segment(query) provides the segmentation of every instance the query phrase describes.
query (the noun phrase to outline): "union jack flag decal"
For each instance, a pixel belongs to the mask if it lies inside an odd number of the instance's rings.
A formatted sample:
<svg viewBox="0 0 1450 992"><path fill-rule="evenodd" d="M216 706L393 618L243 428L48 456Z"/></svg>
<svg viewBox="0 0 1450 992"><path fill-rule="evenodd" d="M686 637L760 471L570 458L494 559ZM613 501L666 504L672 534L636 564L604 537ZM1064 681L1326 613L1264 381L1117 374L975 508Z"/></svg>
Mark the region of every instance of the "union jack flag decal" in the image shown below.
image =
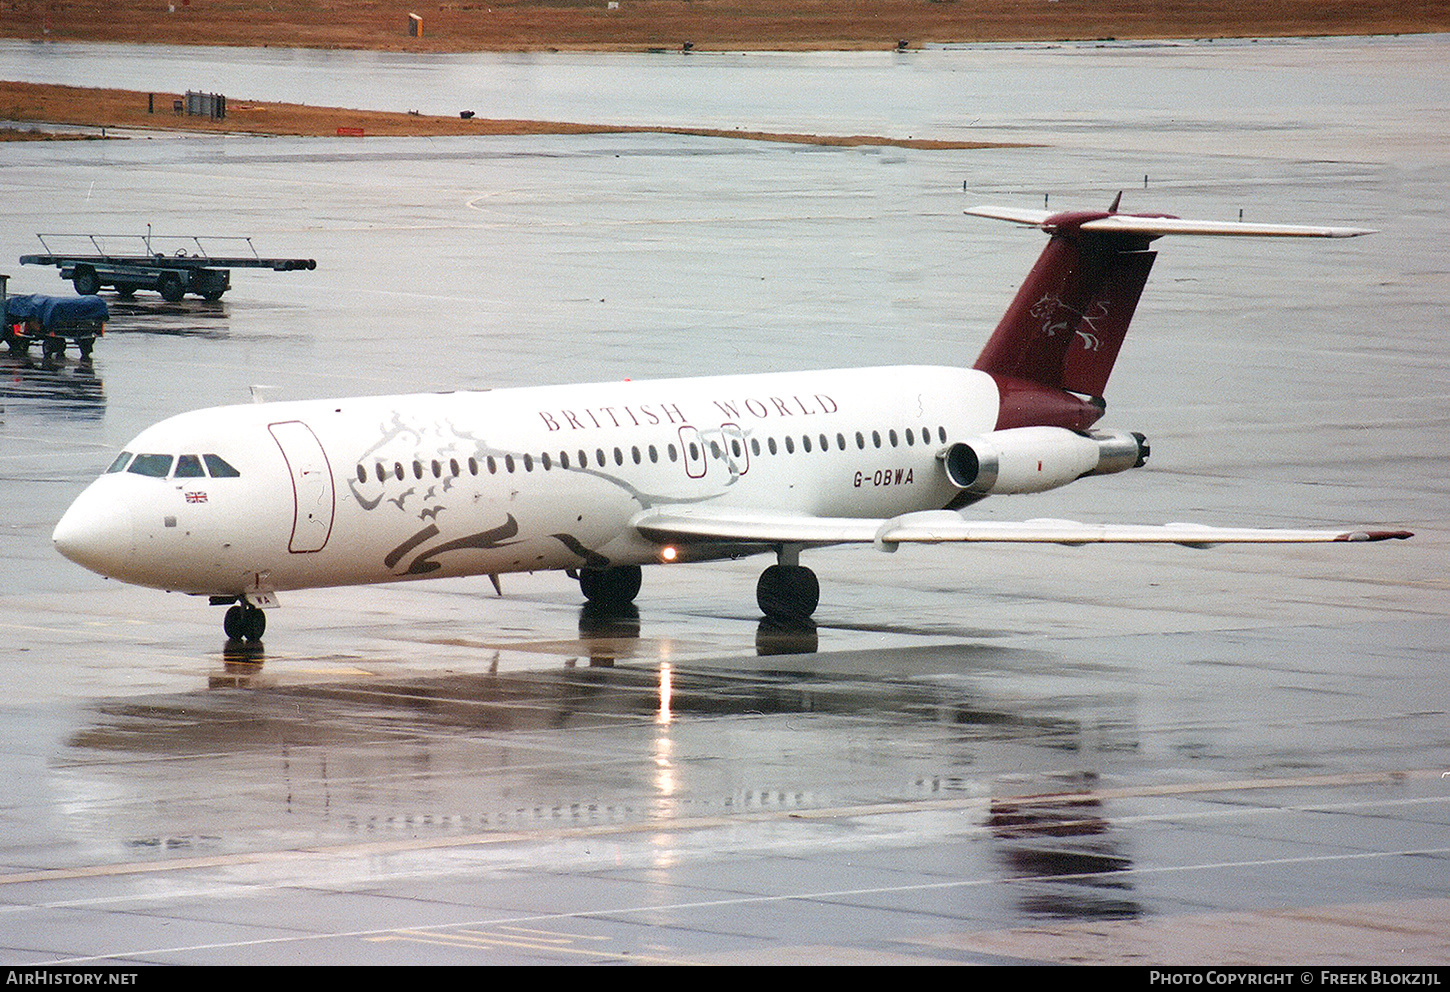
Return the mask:
<svg viewBox="0 0 1450 992"><path fill-rule="evenodd" d="M208 500L207 492L202 491L185 492L185 499L187 503L206 503Z"/></svg>

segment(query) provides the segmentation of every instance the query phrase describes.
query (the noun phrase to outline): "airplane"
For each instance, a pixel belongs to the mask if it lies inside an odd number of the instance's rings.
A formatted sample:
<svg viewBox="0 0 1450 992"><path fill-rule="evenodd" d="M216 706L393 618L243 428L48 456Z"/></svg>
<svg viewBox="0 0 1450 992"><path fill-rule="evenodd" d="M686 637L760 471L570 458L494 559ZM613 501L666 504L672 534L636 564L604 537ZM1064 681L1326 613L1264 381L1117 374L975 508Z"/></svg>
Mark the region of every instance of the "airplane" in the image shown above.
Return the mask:
<svg viewBox="0 0 1450 992"><path fill-rule="evenodd" d="M775 554L757 582L757 604L767 618L807 622L819 605L820 585L801 553L830 545L868 544L890 553L904 543L1168 543L1200 548L1229 543L1358 542L1411 537L1399 530L1307 530L971 519L961 511L991 495L1034 493L1143 466L1151 451L1143 434L1095 427L1107 408L1102 394L1157 253L1147 246L1164 235L1354 238L1364 229L1185 220L1167 215L1119 213L1117 199L1109 209L1058 212L982 205L965 213L1040 229L1049 242L973 365L857 368L232 405L180 414L144 430L79 497L54 528L53 545L72 562L124 582L200 596L227 608L222 628L232 640L258 641L281 591L428 578L487 575L497 591L501 573L563 570L578 580L585 600L603 609L627 608L641 590L642 566Z"/></svg>

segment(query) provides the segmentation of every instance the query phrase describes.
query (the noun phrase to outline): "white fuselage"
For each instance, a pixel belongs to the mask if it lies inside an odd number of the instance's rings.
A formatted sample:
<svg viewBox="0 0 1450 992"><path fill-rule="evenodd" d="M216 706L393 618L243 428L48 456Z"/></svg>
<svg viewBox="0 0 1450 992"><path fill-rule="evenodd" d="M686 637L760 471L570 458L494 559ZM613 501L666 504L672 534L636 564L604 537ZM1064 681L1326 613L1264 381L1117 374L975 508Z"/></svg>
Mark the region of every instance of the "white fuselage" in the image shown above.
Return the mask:
<svg viewBox="0 0 1450 992"><path fill-rule="evenodd" d="M643 539L630 523L637 514L661 505L755 508L825 517L885 517L944 506L957 495L937 457L952 441L992 432L998 416L999 392L990 375L962 368L898 367L715 377L241 405L190 412L164 421L137 435L114 466L81 495L56 528L55 544L71 558L106 576L158 588L219 596L419 578L651 563L671 559L672 551ZM708 549L695 548L686 557L710 557Z"/></svg>

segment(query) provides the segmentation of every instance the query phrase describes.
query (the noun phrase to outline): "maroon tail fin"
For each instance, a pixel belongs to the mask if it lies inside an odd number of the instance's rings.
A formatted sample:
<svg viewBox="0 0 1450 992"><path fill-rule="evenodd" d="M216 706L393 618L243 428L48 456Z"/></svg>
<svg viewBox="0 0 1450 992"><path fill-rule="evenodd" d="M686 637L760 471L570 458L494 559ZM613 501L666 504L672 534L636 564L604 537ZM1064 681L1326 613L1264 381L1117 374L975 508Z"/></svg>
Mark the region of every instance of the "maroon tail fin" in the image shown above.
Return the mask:
<svg viewBox="0 0 1450 992"><path fill-rule="evenodd" d="M1119 214L1117 198L1108 211L1052 213L1015 207L977 206L965 213L1037 227L1052 238L977 360L974 368L991 374L1001 391L997 428L1043 425L1081 430L1095 422L1104 410L1102 394L1156 254L1146 249L1152 240L1165 235L1232 236L1296 238L1351 238L1374 232L1362 228L1191 220L1156 214Z"/></svg>
<svg viewBox="0 0 1450 992"><path fill-rule="evenodd" d="M1056 215L1043 225L1053 233L1051 239L973 366L997 379L1003 398L998 428L1047 424L1083 429L1101 416L1103 392L1156 255L1146 247L1152 236L1132 233L1082 231L1080 224L1109 215L1099 211Z"/></svg>

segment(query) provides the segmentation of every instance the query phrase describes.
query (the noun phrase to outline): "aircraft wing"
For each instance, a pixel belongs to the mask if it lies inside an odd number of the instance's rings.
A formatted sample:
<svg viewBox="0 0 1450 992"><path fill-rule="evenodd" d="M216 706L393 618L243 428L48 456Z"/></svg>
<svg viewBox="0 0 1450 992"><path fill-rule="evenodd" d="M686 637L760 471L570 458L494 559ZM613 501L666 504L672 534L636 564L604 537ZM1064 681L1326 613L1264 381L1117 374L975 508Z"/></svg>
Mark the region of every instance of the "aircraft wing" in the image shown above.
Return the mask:
<svg viewBox="0 0 1450 992"><path fill-rule="evenodd" d="M664 507L641 512L632 523L644 538L664 543L725 542L814 545L871 543L891 552L901 543L931 544L967 542L1082 545L1095 543L1174 544L1198 548L1234 543L1282 544L1374 541L1409 538L1411 532L1395 530L1310 530L1219 527L1188 523L1157 525L1097 524L1055 519L1036 519L1018 522L971 520L954 511L922 511L885 519L833 518L694 507Z"/></svg>

